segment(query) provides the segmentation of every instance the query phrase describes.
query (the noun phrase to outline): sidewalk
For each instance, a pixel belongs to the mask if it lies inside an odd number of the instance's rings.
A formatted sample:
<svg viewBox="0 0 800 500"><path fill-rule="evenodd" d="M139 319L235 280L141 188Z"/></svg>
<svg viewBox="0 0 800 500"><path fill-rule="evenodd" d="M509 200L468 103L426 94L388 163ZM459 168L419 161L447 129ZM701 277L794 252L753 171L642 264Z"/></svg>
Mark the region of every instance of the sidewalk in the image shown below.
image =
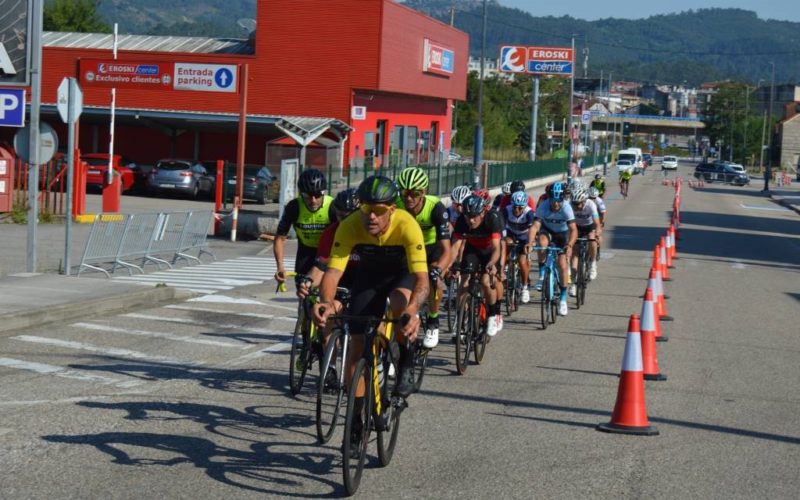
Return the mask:
<svg viewBox="0 0 800 500"><path fill-rule="evenodd" d="M793 210L799 214L800 214L800 183L793 182L791 186L774 189L770 190L770 197L773 201Z"/></svg>
<svg viewBox="0 0 800 500"><path fill-rule="evenodd" d="M107 314L116 314L143 307L188 299L191 294L168 287L150 286L112 281L104 278L83 278L69 277L56 274L20 273L0 278L0 332L25 328L52 323L62 323Z"/></svg>

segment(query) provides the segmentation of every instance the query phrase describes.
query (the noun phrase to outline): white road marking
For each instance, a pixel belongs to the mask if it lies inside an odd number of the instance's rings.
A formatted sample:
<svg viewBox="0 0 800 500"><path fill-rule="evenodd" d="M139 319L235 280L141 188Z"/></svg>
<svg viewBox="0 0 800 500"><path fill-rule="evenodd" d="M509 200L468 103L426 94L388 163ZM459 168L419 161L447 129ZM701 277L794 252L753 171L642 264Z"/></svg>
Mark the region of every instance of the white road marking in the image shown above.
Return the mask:
<svg viewBox="0 0 800 500"><path fill-rule="evenodd" d="M169 305L164 307L166 308L180 310L191 311L215 313L263 319L268 319L294 322L298 319L295 317L283 316L279 316L268 314L243 312L227 311L217 309L177 305Z"/></svg>
<svg viewBox="0 0 800 500"><path fill-rule="evenodd" d="M288 351L291 349L292 342L290 339L289 341L281 342L264 349L259 350L229 361L223 364L226 366L237 366L269 355L270 354L279 352Z"/></svg>
<svg viewBox="0 0 800 500"><path fill-rule="evenodd" d="M0 358L0 366L24 370L47 375L54 375L59 377L78 380L106 385L111 385L122 388L129 388L142 385L146 382L138 380L125 381L95 374L80 370L71 369L40 363L30 362L9 358Z"/></svg>
<svg viewBox="0 0 800 500"><path fill-rule="evenodd" d="M245 332L272 335L287 336L291 333L284 331L279 331L260 328L250 327L234 324L228 324L182 318L176 318L134 313L130 313L123 315L126 317L183 324L199 326L205 326L223 329L237 330ZM296 320L289 318L285 320L294 322Z"/></svg>
<svg viewBox="0 0 800 500"><path fill-rule="evenodd" d="M205 296L189 299L188 302L201 302L214 303L233 304L256 305L267 305L266 303L250 299L228 297L224 295L205 295Z"/></svg>
<svg viewBox="0 0 800 500"><path fill-rule="evenodd" d="M774 211L788 211L791 210L785 207L779 207L759 206L740 204L742 208L759 210Z"/></svg>
<svg viewBox="0 0 800 500"><path fill-rule="evenodd" d="M106 348L84 343L34 336L23 335L12 337L11 339L71 349L80 350L111 356L158 362L162 363L180 365L200 365L203 363L197 362L191 362L170 357L164 356L146 354L141 352L118 348Z"/></svg>
<svg viewBox="0 0 800 500"><path fill-rule="evenodd" d="M737 269L746 269L748 266L745 264L739 261L735 261L731 266L732 268Z"/></svg>
<svg viewBox="0 0 800 500"><path fill-rule="evenodd" d="M172 341L182 342L220 347L244 349L249 349L253 346L240 342L234 343L188 336L183 336L167 333L142 330L120 328L107 325L80 322L69 325L71 326L96 331L112 333L118 333L136 336L140 336L165 339Z"/></svg>

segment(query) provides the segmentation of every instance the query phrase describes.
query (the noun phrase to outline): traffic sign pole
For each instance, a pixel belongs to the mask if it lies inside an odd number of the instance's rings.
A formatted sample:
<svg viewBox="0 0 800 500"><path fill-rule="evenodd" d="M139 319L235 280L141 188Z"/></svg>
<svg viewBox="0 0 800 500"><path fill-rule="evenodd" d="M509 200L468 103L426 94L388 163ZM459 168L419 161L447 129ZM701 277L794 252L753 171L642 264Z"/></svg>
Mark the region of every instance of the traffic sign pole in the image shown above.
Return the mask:
<svg viewBox="0 0 800 500"><path fill-rule="evenodd" d="M536 137L538 117L539 97L539 77L538 75L533 78L533 88L532 111L530 151L530 161L535 161L536 155Z"/></svg>
<svg viewBox="0 0 800 500"><path fill-rule="evenodd" d="M71 240L72 212L74 185L74 169L75 131L76 111L79 115L80 112L75 103L79 101L78 97L79 89L75 78L68 78L68 111L67 115L68 139L67 166L67 191L65 228L66 226L65 241L64 273L69 277L71 270Z"/></svg>
<svg viewBox="0 0 800 500"><path fill-rule="evenodd" d="M39 170L39 151L41 84L42 36L43 8L43 0L32 0L31 35L30 39L31 45L30 71L31 79L31 96L29 148L30 152L28 178L28 206L27 229L27 247L26 270L31 273L36 272L37 264L37 234L38 212Z"/></svg>

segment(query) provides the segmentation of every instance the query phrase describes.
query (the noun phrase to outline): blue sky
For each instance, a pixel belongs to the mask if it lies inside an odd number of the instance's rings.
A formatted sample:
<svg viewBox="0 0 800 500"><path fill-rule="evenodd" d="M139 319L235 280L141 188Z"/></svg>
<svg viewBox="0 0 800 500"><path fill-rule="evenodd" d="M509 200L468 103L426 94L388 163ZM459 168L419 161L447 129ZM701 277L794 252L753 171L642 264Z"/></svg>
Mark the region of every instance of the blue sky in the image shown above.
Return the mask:
<svg viewBox="0 0 800 500"><path fill-rule="evenodd" d="M635 19L645 18L653 15L675 13L692 9L716 7L730 7L755 11L760 18L800 22L800 11L797 0L683 0L672 0L656 2L644 2L640 0L582 0L539 2L531 0L499 0L500 4L521 9L538 16L546 16L550 15L558 17L565 15L580 19L593 20L612 17L616 18Z"/></svg>

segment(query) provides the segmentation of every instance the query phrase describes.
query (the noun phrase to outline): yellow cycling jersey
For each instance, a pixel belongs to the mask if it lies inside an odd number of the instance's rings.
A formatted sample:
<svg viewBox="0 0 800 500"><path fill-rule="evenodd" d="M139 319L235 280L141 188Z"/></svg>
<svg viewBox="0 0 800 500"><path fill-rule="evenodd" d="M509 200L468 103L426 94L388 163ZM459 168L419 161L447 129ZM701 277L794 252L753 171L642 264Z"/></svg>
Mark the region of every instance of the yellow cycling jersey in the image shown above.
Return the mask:
<svg viewBox="0 0 800 500"><path fill-rule="evenodd" d="M395 274L427 272L427 263L425 247L421 229L415 218L406 211L396 209L391 216L389 227L384 233L374 236L367 231L360 211L356 211L341 222L336 232L328 267L344 271L352 253L359 255L359 272L364 271L385 274Z"/></svg>

